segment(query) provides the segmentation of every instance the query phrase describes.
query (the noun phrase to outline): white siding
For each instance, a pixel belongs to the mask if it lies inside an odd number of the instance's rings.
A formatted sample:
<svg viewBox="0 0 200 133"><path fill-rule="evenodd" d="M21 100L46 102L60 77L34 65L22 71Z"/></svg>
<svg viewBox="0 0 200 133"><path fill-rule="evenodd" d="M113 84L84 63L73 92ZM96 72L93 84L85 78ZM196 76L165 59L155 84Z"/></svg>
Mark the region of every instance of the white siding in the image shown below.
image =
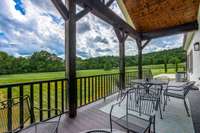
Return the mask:
<svg viewBox="0 0 200 133"><path fill-rule="evenodd" d="M200 77L200 51L194 51L194 46L193 44L197 42L200 42L200 30L196 31L190 44L187 50L187 55L189 55L192 49L193 53L192 51L193 55L193 62L192 60L193 64L193 72L189 72L188 70L188 76L189 80L194 81L199 81Z"/></svg>

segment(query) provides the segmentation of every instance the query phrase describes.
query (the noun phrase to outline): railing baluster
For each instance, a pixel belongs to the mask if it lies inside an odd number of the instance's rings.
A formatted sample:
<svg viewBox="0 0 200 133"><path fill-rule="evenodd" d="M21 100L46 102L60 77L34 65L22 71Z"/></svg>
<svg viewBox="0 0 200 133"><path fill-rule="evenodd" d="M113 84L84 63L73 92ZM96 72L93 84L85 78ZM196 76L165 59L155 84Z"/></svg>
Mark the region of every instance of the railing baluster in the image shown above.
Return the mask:
<svg viewBox="0 0 200 133"><path fill-rule="evenodd" d="M102 76L100 74L99 79L99 99L101 99L101 94L102 88L102 84L101 80Z"/></svg>
<svg viewBox="0 0 200 133"><path fill-rule="evenodd" d="M43 99L42 86L42 82L40 82L39 85L39 106L40 112L39 110L40 117L40 121L44 120L43 119L43 110L42 112L43 106Z"/></svg>
<svg viewBox="0 0 200 133"><path fill-rule="evenodd" d="M67 78L64 82L65 92L65 110L68 110L68 82Z"/></svg>
<svg viewBox="0 0 200 133"><path fill-rule="evenodd" d="M111 77L108 79L110 79L109 83L111 95L113 93L112 88L112 77L111 76L113 75L108 76Z"/></svg>
<svg viewBox="0 0 200 133"><path fill-rule="evenodd" d="M57 81L55 81L55 107L56 111L55 109L55 115L58 115L58 110L57 112L58 106L58 88Z"/></svg>
<svg viewBox="0 0 200 133"><path fill-rule="evenodd" d="M35 113L33 112L34 110L34 88L33 84L30 84L30 106L31 104L30 108L32 113ZM31 114L30 122L31 124L35 122L35 120L33 114Z"/></svg>
<svg viewBox="0 0 200 133"><path fill-rule="evenodd" d="M104 75L104 89L103 87L104 91L104 100L106 96L106 82L105 84L106 79L106 75Z"/></svg>
<svg viewBox="0 0 200 133"><path fill-rule="evenodd" d="M98 100L100 97L100 76L98 76Z"/></svg>
<svg viewBox="0 0 200 133"><path fill-rule="evenodd" d="M84 76L84 104L86 104L86 96L87 90L86 89L87 87L86 82L86 78Z"/></svg>
<svg viewBox="0 0 200 133"><path fill-rule="evenodd" d="M95 76L95 102L97 99L97 92L98 94L97 89L97 76Z"/></svg>
<svg viewBox="0 0 200 133"><path fill-rule="evenodd" d="M114 93L113 86L113 73L111 76L111 85L112 93Z"/></svg>
<svg viewBox="0 0 200 133"><path fill-rule="evenodd" d="M94 100L94 77L91 77L92 83L92 88L91 86L92 90L92 103Z"/></svg>
<svg viewBox="0 0 200 133"><path fill-rule="evenodd" d="M47 102L48 106L47 104L48 108L49 111L48 112L48 118L52 117L51 116L51 110L50 112L51 106L51 93L50 82L48 82L47 85L47 94L48 92L47 97L48 101Z"/></svg>
<svg viewBox="0 0 200 133"><path fill-rule="evenodd" d="M23 103L24 99L23 101L24 97L23 85L20 85L20 100L19 98L20 104L20 128L22 129L24 126L24 101Z"/></svg>
<svg viewBox="0 0 200 133"><path fill-rule="evenodd" d="M90 77L88 77L88 103L90 103Z"/></svg>
<svg viewBox="0 0 200 133"><path fill-rule="evenodd" d="M12 87L9 86L7 89L7 95L8 101L7 105L8 103L7 107L8 105L7 118L8 118L7 125L8 131L11 131L12 129Z"/></svg>
<svg viewBox="0 0 200 133"><path fill-rule="evenodd" d="M64 80L62 80L61 83L61 108L63 114L64 112Z"/></svg>
<svg viewBox="0 0 200 133"><path fill-rule="evenodd" d="M80 78L80 90L79 88L80 94L80 106L82 106L82 78Z"/></svg>

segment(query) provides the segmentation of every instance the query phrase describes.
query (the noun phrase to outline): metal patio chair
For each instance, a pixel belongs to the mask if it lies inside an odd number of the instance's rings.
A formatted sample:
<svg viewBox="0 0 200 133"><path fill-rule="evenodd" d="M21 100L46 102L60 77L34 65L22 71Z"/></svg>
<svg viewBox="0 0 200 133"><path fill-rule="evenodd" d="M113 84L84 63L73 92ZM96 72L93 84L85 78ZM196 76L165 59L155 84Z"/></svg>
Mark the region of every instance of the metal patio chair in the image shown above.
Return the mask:
<svg viewBox="0 0 200 133"><path fill-rule="evenodd" d="M162 87L159 85L153 85L148 88L148 92L145 90L147 89L146 86L141 86L138 88L141 92L142 87L144 89L140 95L142 99L143 98L145 99L150 98L152 101L153 99L158 102L158 107L160 115L160 119L163 119L161 106L162 102Z"/></svg>
<svg viewBox="0 0 200 133"><path fill-rule="evenodd" d="M131 84L127 84L125 87L125 89L120 89L120 85L119 80L117 80L115 81L116 85L116 86L118 90L117 101L119 100L125 95L127 90L131 88Z"/></svg>
<svg viewBox="0 0 200 133"><path fill-rule="evenodd" d="M166 90L165 90L163 94L164 94L164 104L163 111L165 111L165 108L167 104L168 98L171 97L181 99L184 101L184 105L188 116L190 116L189 110L188 106L186 102L186 97L188 94L190 90L192 90L193 85L194 87L195 82L187 82L187 83L181 86L168 86Z"/></svg>
<svg viewBox="0 0 200 133"><path fill-rule="evenodd" d="M59 116L57 120L55 121L45 121L41 122L34 123L27 127L23 128L23 126L24 125L28 124L29 120L32 118L34 122L35 122L35 118L34 110L36 110L44 112L53 111L57 111L61 114L60 110L56 109L49 109L51 110L43 109L41 110L41 109L34 107L30 104L29 96L25 96L23 97L17 97L0 102L0 132L3 133L13 133L20 132L31 127L35 127L35 131L36 133L40 124L48 124L52 127L46 130L49 133L55 133L57 132L61 116L61 115L57 115ZM12 122L12 126L11 130L8 131L8 118L7 113L9 107L12 111L12 117L11 115ZM20 104L21 98L23 99L23 125L20 124ZM31 107L34 109L33 111L32 109L31 111ZM51 126L53 125L54 127Z"/></svg>
<svg viewBox="0 0 200 133"><path fill-rule="evenodd" d="M150 96L145 98L141 97L140 93L138 93L138 89L134 88L129 90L128 90L124 96L121 101L113 105L112 106L110 112L110 123L111 133L113 129L112 122L113 124L113 122L120 126L129 132L133 132L142 133L151 132L151 128L153 125L153 132L155 132L155 119L156 115L155 114L158 107L158 101L151 97ZM115 108L116 110L120 110L115 107L121 108L125 107L125 114L119 118L113 117L113 112L115 112ZM124 104L125 102L125 106L121 106Z"/></svg>

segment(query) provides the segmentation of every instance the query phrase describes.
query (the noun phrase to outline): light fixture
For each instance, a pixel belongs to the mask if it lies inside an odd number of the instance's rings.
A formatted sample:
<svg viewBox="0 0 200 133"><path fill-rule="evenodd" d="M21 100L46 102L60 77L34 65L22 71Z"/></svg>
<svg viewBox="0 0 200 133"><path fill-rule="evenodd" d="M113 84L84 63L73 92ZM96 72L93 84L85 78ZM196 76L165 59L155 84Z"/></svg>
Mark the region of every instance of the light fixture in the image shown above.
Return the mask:
<svg viewBox="0 0 200 133"><path fill-rule="evenodd" d="M197 41L194 45L194 51L200 51L200 43L198 42Z"/></svg>

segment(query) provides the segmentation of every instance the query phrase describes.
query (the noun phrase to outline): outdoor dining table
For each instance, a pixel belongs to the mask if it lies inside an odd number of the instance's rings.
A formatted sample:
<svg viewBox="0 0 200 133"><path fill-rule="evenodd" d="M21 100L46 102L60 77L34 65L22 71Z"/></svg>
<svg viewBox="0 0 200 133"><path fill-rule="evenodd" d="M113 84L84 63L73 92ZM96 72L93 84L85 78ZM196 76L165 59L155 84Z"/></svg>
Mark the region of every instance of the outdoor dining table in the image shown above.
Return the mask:
<svg viewBox="0 0 200 133"><path fill-rule="evenodd" d="M143 79L134 79L136 80L131 80L132 83L144 85L146 84L151 85L162 85L160 86L165 85L168 83L166 81L155 79L147 79L149 80Z"/></svg>
<svg viewBox="0 0 200 133"><path fill-rule="evenodd" d="M168 82L162 80L154 79L147 79L149 80L145 79L134 79L136 80L131 80L131 84L132 83L144 86L148 89L152 86L154 85L162 87L161 88L161 90L163 90L163 86L168 84Z"/></svg>

